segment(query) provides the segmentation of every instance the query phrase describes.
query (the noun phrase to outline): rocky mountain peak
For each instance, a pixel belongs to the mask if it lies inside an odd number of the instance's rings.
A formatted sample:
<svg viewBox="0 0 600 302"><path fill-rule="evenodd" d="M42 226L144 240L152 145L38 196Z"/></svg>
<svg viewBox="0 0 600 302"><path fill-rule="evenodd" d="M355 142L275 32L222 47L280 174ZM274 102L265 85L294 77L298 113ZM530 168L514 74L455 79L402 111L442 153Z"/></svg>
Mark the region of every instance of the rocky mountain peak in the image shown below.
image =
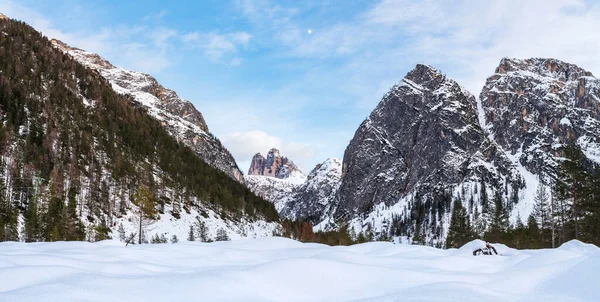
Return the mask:
<svg viewBox="0 0 600 302"><path fill-rule="evenodd" d="M256 153L253 158L247 175L257 175L273 177L281 179L285 179L295 175L304 176L297 166L291 160L286 157L281 156L280 152L277 148L273 148L268 151L266 159L261 153Z"/></svg>
<svg viewBox="0 0 600 302"><path fill-rule="evenodd" d="M131 95L135 103L145 108L149 114L161 122L170 134L194 150L204 161L226 173L236 180L243 182L243 176L231 154L215 136L211 134L202 114L197 110L191 102L181 99L176 92L163 86L153 77L147 74L117 67L97 54L73 47L59 40L54 39L50 41L54 47L67 54L83 65L100 73L101 76L108 80L115 91L120 94Z"/></svg>
<svg viewBox="0 0 600 302"><path fill-rule="evenodd" d="M410 81L431 89L436 89L434 88L438 86L447 78L440 71L433 67L428 65L418 64L417 63L416 67L407 74L404 79L406 81Z"/></svg>
<svg viewBox="0 0 600 302"><path fill-rule="evenodd" d="M600 158L600 80L593 77L592 73L572 64L553 59L534 58L521 60L503 58L495 74L488 78L480 96L488 130L503 149L515 155L519 163L535 174L543 169L552 174L552 168L558 164L557 159L560 155L560 149L570 137L574 138L590 158Z"/></svg>
<svg viewBox="0 0 600 302"><path fill-rule="evenodd" d="M97 54L88 52L78 48L72 47L61 41L56 39L52 39L51 43L60 50L70 55L75 59L91 69L98 70L102 76L109 80L117 92L125 94L129 94L135 96L146 92L149 96L140 95L140 97L135 99L144 105L155 107L175 116L198 127L204 132L209 133L208 127L201 113L188 101L182 100L175 91L166 88L159 84L157 80L150 75L138 72L125 70L121 68L117 68L107 60Z"/></svg>
<svg viewBox="0 0 600 302"><path fill-rule="evenodd" d="M469 178L486 177L500 180L499 176L485 167L482 163L497 156L497 162L503 162L479 125L475 97L453 80L448 78L435 68L419 64L397 85L388 92L363 124L359 127L344 154L342 183L338 192L337 199L340 203L334 218L342 218L348 215L369 212L376 205L384 203L390 205L417 190L426 194L434 189L455 186Z"/></svg>
<svg viewBox="0 0 600 302"><path fill-rule="evenodd" d="M5 15L1 13L0 14L0 20L8 20L9 18Z"/></svg>
<svg viewBox="0 0 600 302"><path fill-rule="evenodd" d="M592 73L585 70L576 65L568 63L552 58L531 58L527 59L503 58L496 69L495 73L502 74L518 72L529 72L539 76L551 78L562 82L579 79L580 77L587 76L593 77Z"/></svg>

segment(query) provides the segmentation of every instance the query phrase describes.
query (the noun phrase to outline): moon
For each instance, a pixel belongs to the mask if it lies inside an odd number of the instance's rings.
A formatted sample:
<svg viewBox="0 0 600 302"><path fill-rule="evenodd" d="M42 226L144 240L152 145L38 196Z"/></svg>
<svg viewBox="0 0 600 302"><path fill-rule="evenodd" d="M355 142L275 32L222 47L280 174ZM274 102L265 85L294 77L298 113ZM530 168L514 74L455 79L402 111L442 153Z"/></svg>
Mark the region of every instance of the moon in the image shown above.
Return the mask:
<svg viewBox="0 0 600 302"><path fill-rule="evenodd" d="M307 29L309 30L307 31L309 35L312 34L312 30L311 29Z"/></svg>

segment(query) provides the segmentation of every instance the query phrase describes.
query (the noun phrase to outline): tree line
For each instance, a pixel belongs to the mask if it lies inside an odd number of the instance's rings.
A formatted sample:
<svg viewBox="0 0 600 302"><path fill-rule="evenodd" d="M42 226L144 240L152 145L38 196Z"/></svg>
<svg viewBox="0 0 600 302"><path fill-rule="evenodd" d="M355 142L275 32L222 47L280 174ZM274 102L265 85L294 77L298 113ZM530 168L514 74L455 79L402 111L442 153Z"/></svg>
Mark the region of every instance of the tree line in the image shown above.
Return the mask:
<svg viewBox="0 0 600 302"><path fill-rule="evenodd" d="M273 204L256 195L223 172L209 165L189 148L171 136L158 121L153 118L129 96L119 95L99 73L87 68L52 46L48 39L25 23L11 20L0 20L0 118L0 240L14 240L20 231L25 241L78 240L93 240L106 238L115 221L133 207L131 197L143 182L157 202L157 209L160 213L167 204L175 217L201 203L230 218L244 217L274 221L279 219ZM24 221L23 230L18 230L19 219Z"/></svg>
<svg viewBox="0 0 600 302"><path fill-rule="evenodd" d="M563 151L564 156L557 170L555 180L541 175L539 179L539 185L536 191L533 210L524 225L518 217L516 225L510 225L508 217L509 213L501 196L496 194L491 207L485 208L482 217L475 217L473 224L459 199L455 201L449 231L446 240L446 247L458 247L476 238L481 238L487 241L503 243L516 248L541 248L556 247L569 240L576 239L581 241L600 245L600 166L587 158L574 140L570 139Z"/></svg>

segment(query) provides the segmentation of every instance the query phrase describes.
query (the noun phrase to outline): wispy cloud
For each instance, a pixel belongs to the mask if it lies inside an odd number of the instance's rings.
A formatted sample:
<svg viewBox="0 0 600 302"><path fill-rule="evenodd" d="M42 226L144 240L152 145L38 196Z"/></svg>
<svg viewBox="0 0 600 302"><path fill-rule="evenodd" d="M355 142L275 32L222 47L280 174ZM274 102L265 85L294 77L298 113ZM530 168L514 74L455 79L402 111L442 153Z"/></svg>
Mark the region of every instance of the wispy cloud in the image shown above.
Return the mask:
<svg viewBox="0 0 600 302"><path fill-rule="evenodd" d="M332 0L308 1L232 0L227 16L218 25L201 29L176 27L174 23L164 22L176 12L159 11L127 25L117 25L91 31L62 31L42 14L23 7L16 1L0 0L0 10L12 17L25 20L51 37L57 37L75 46L99 53L117 65L150 73L165 71L177 65L175 61L202 58L202 63L235 66L242 64L243 68L223 68L219 65L209 72L223 72L212 96L207 96L206 87L196 88L184 87L206 117L210 127L220 136L229 140L226 144L239 161L248 161L255 152L268 150L275 143L280 143L283 149L295 142L313 150L297 151L298 155L312 154L311 158L294 159L310 167L330 156L340 156L361 120L365 118L388 89L419 62L434 65L478 95L487 76L491 75L502 57L553 57L574 63L600 75L600 40L596 31L600 26L600 4L596 1L572 0L495 0L485 1L431 0L419 1L399 0L353 1L342 3ZM269 146L246 144L253 131L259 131ZM189 78L197 75L181 74Z"/></svg>
<svg viewBox="0 0 600 302"><path fill-rule="evenodd" d="M243 31L221 34L219 32L213 31L214 32L204 33L194 32L185 34L181 36L181 40L191 47L204 50L205 54L215 62L228 63L231 65L241 65L242 59L236 55L240 52L240 49L246 48L252 37L249 33ZM223 60L229 56L233 56L233 58L229 58L229 61Z"/></svg>

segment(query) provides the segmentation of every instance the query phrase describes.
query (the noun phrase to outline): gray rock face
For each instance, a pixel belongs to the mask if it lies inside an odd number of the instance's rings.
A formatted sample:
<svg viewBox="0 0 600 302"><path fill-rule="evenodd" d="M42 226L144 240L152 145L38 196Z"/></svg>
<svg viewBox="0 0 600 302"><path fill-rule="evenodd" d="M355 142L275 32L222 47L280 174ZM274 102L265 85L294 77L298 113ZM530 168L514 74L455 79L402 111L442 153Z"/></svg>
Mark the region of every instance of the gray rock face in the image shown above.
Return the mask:
<svg viewBox="0 0 600 302"><path fill-rule="evenodd" d="M337 159L329 159L314 168L308 176L306 182L294 190L294 198L287 203L280 212L282 216L293 219L298 218L306 219L316 224L322 221L333 208L335 205L335 196L340 185L341 181L341 160Z"/></svg>
<svg viewBox="0 0 600 302"><path fill-rule="evenodd" d="M285 179L301 173L299 169L291 160L286 157L282 157L279 150L273 147L268 153L266 158L259 153L255 154L252 160L248 173L248 175L257 175L273 177L281 179Z"/></svg>
<svg viewBox="0 0 600 302"><path fill-rule="evenodd" d="M52 40L53 45L87 67L97 71L110 82L114 90L119 93L132 95L134 101L147 109L148 113L160 121L170 134L194 150L204 161L226 173L238 181L243 182L243 176L234 159L230 153L215 136L211 134L201 113L189 101L183 100L172 90L164 87L158 83L156 79L149 75L116 67L99 55L72 47L59 40Z"/></svg>
<svg viewBox="0 0 600 302"><path fill-rule="evenodd" d="M386 94L373 112L360 126L345 152L343 162L343 178L337 197L339 204L334 218L341 219L370 211L374 205L382 204L392 205L412 191L421 191L425 194L433 189L456 186L468 178L484 178L499 184L503 179L516 180L510 165L498 165L501 169L485 163L508 163L507 159L487 137L479 125L475 97L455 82L430 66L417 65L415 69L409 72L403 80Z"/></svg>
<svg viewBox="0 0 600 302"><path fill-rule="evenodd" d="M589 72L575 65L552 59L532 59L522 60L504 58L500 63L493 76L489 77L480 95L487 123L485 127L504 150L518 157L519 162L530 171L537 174L543 170L547 173L553 174L553 169L557 164L557 157L560 156L559 149L572 136L582 148L588 157L597 161L600 157L600 81Z"/></svg>
<svg viewBox="0 0 600 302"><path fill-rule="evenodd" d="M273 202L281 217L293 219L307 219L316 224L324 220L334 208L335 203L334 199L341 181L341 159L329 159L324 162L316 166L307 177L302 177L286 178L282 179L260 175L249 175L245 176L246 184L252 191L266 199ZM260 162L260 156L255 162Z"/></svg>

